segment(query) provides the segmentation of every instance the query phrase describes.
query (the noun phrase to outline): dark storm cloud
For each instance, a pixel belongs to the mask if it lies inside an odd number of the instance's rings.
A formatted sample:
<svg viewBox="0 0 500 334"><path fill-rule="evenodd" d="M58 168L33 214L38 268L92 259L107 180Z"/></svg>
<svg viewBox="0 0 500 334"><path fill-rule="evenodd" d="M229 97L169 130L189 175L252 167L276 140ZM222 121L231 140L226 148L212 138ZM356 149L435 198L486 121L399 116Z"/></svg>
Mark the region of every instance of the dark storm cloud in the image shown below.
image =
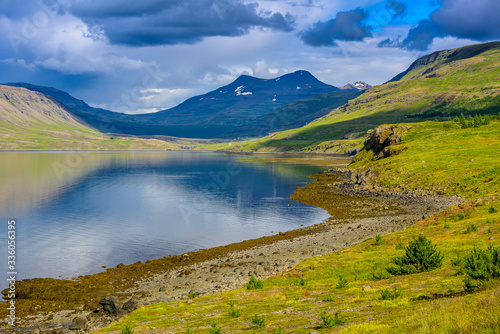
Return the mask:
<svg viewBox="0 0 500 334"><path fill-rule="evenodd" d="M362 22L368 17L368 12L360 8L354 10L337 13L336 18L325 22L320 21L315 23L310 28L299 33L299 37L305 44L316 47L323 46L336 46L338 40L345 41L359 41L372 36L371 27Z"/></svg>
<svg viewBox="0 0 500 334"><path fill-rule="evenodd" d="M394 12L393 16L393 20L404 17L407 13L407 10L408 6L402 2L395 0L388 0L386 4L386 8Z"/></svg>
<svg viewBox="0 0 500 334"><path fill-rule="evenodd" d="M200 41L205 37L216 36L240 36L245 34L252 28L268 28L273 30L288 32L294 30L294 18L289 14L271 13L259 11L256 3L245 4L240 0L193 0L189 1L173 0L168 1L152 0L139 2L134 0L126 4L122 1L114 0L105 2L96 0L76 3L71 9L72 13L83 20L88 24L99 26L112 44L118 44L136 46L169 45L185 43L190 44Z"/></svg>
<svg viewBox="0 0 500 334"><path fill-rule="evenodd" d="M472 2L471 0L441 0L442 6L431 14L429 19L422 20L413 28L409 32L407 37L402 41L398 39L387 39L379 43L379 47L400 47L405 49L423 51L427 50L434 38L450 36L452 37L484 41L500 38L500 21L497 14L500 13L500 1L496 0L476 0Z"/></svg>

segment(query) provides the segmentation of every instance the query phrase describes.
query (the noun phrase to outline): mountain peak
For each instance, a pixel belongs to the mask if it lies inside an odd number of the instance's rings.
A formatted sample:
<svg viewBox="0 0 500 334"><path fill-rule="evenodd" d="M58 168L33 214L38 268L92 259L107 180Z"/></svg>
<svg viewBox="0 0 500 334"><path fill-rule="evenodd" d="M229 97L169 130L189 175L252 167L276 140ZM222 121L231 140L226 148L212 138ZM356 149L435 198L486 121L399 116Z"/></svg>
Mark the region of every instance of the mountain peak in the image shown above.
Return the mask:
<svg viewBox="0 0 500 334"><path fill-rule="evenodd" d="M372 86L362 81L358 81L353 84L351 84L349 83L339 88L342 90L366 90L372 87Z"/></svg>

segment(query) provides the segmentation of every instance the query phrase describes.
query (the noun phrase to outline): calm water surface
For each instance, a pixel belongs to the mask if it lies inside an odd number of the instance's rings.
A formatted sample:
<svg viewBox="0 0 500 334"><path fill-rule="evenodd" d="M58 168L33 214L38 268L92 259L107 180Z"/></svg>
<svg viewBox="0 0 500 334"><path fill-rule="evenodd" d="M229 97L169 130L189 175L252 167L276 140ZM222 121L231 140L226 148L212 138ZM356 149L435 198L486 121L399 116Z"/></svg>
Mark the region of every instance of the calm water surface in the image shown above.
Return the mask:
<svg viewBox="0 0 500 334"><path fill-rule="evenodd" d="M7 272L6 258L7 220L14 217L17 221L17 264L18 278L49 277L74 277L103 270L102 266L112 267L120 263L131 263L259 237L318 223L329 216L324 210L288 200L295 187L311 181L307 176L326 169L324 167L301 164L284 164L264 158L213 153L183 152L0 152L0 217L5 223L0 238L5 257L0 268Z"/></svg>

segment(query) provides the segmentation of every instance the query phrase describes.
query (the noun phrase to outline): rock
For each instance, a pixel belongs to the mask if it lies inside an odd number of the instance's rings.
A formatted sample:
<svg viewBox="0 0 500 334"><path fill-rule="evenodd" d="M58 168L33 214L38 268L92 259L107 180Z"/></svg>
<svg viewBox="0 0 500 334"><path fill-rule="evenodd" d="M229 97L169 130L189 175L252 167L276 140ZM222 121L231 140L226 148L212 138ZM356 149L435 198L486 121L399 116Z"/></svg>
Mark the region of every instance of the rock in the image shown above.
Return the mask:
<svg viewBox="0 0 500 334"><path fill-rule="evenodd" d="M123 304L122 309L126 311L128 313L132 312L137 309L143 306L143 304L136 298L138 297L133 297Z"/></svg>
<svg viewBox="0 0 500 334"><path fill-rule="evenodd" d="M362 150L358 148L356 148L354 149L348 150L347 153L349 156L353 156L360 152Z"/></svg>
<svg viewBox="0 0 500 334"><path fill-rule="evenodd" d="M104 310L109 313L113 313L116 314L118 310L122 310L122 305L115 296L109 296L101 299L99 302L103 307Z"/></svg>
<svg viewBox="0 0 500 334"><path fill-rule="evenodd" d="M88 320L86 316L82 315L80 316L78 316L73 319L71 324L69 327L70 330L83 330L87 328L88 326Z"/></svg>
<svg viewBox="0 0 500 334"><path fill-rule="evenodd" d="M369 286L363 286L362 289L363 291L367 291L371 290L371 287Z"/></svg>
<svg viewBox="0 0 500 334"><path fill-rule="evenodd" d="M41 332L39 328L35 328L32 333L33 334L40 334Z"/></svg>

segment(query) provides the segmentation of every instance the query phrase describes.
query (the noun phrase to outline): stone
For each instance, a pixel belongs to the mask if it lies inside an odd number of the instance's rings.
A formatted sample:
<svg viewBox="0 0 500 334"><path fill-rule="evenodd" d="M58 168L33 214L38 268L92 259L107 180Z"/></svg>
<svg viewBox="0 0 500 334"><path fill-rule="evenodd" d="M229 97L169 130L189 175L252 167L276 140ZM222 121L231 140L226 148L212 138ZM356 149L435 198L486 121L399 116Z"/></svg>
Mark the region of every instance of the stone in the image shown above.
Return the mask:
<svg viewBox="0 0 500 334"><path fill-rule="evenodd" d="M99 302L103 307L104 310L109 313L117 313L118 310L122 309L122 304L119 302L117 297L112 296L108 296L101 299Z"/></svg>
<svg viewBox="0 0 500 334"><path fill-rule="evenodd" d="M132 312L137 309L143 306L143 304L136 298L138 297L133 297L123 304L122 309L126 311L128 313Z"/></svg>
<svg viewBox="0 0 500 334"><path fill-rule="evenodd" d="M87 328L88 326L88 320L86 316L82 315L75 317L72 321L71 325L69 327L70 330L83 330Z"/></svg>

